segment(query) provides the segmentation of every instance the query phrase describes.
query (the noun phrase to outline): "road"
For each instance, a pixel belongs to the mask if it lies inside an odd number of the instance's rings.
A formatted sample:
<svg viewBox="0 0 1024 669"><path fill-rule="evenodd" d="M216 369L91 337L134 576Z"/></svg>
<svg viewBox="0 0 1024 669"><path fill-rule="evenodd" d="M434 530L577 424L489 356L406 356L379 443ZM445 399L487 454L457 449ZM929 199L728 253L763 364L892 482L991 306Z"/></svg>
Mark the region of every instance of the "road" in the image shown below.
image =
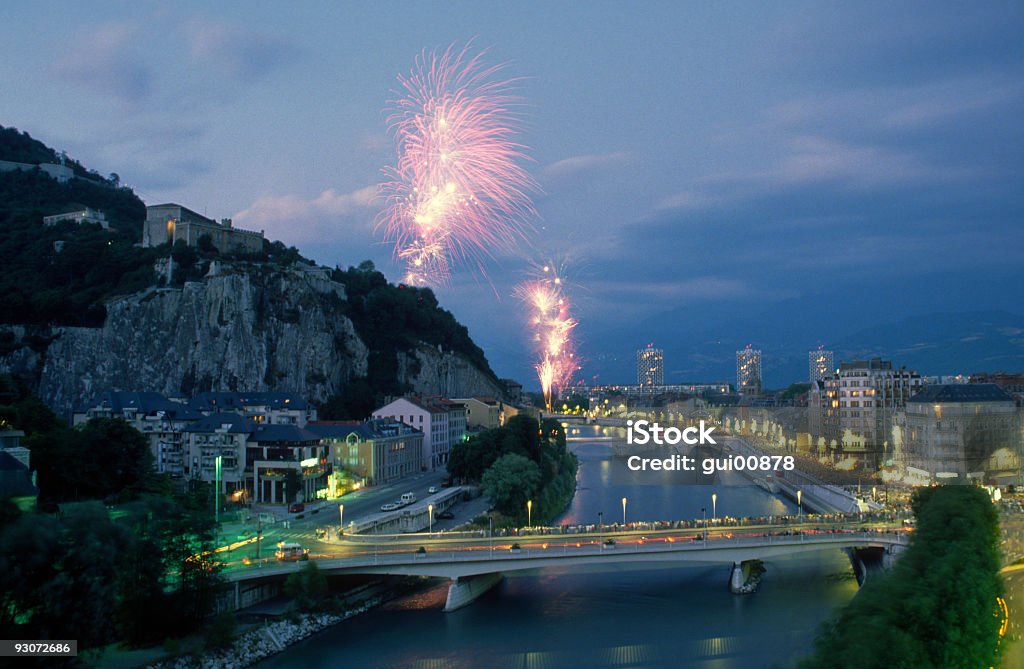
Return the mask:
<svg viewBox="0 0 1024 669"><path fill-rule="evenodd" d="M302 543L306 547L326 546L330 543L317 541L315 537L315 529L321 527L336 531L340 523L339 504L344 504L344 521L347 526L352 521L357 522L380 512L380 506L386 503L393 502L404 493L413 492L419 501L428 496L428 489L432 486L440 487L447 474L443 469L403 479L393 483L361 489L329 502L319 501L308 503L303 513L289 513L281 507L257 506L252 509L252 515L263 512L274 514L276 522L271 523L252 521L223 523L220 543L225 547L232 545L237 546L228 552L232 558L256 555L256 548L252 538L256 536L257 526L262 528L261 557L272 553L276 544L281 541ZM438 529L444 529L445 525L438 523ZM253 542L240 545L244 541Z"/></svg>

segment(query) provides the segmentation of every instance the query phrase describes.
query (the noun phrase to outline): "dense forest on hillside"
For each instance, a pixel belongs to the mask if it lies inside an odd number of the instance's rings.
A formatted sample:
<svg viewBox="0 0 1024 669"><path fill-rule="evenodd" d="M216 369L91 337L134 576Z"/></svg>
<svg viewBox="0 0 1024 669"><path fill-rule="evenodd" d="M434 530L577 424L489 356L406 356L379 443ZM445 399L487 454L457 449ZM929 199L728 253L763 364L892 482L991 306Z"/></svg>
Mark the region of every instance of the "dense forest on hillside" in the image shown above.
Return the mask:
<svg viewBox="0 0 1024 669"><path fill-rule="evenodd" d="M141 224L145 217L145 206L129 189L112 187L78 179L61 184L40 171L0 172L0 255L4 260L4 271L0 276L0 291L5 305L0 312L0 322L72 325L100 325L106 316L101 299L114 294L134 292L153 283L153 263L158 254L156 250L133 248L141 235ZM97 226L63 222L47 228L41 224L43 216L88 206L104 211L112 229L106 231Z"/></svg>
<svg viewBox="0 0 1024 669"><path fill-rule="evenodd" d="M335 270L331 275L334 280L345 284L348 301L340 305L343 313L349 317L361 339L370 349L367 378L356 380L324 407L324 417L331 419L359 419L367 417L388 395L398 395L409 390L398 383L398 352L410 353L421 343L437 346L460 355L497 382L483 351L472 340L466 327L458 322L450 312L440 307L432 290L388 283L386 277L368 260L358 266Z"/></svg>

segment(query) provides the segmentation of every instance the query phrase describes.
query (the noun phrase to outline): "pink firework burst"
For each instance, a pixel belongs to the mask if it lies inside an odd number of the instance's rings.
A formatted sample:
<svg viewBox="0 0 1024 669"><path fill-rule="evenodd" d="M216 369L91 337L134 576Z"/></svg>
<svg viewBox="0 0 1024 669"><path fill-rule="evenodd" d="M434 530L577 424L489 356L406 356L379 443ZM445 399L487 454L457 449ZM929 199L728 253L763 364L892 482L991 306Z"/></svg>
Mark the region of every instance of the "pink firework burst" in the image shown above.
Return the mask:
<svg viewBox="0 0 1024 669"><path fill-rule="evenodd" d="M538 278L527 281L517 286L514 294L528 305L528 327L532 333L538 361L535 365L547 407L550 411L553 396L570 385L574 374L579 368L572 335L578 322L570 314L570 304L562 278L549 265L543 267Z"/></svg>
<svg viewBox="0 0 1024 669"><path fill-rule="evenodd" d="M385 169L386 181L379 187L386 204L376 223L387 239L395 244L395 254L407 264L406 281L417 285L445 283L453 263L470 261L483 271L484 261L499 249L506 249L523 239L534 210L530 194L538 188L521 164L526 158L524 145L515 142L518 99L509 92L514 81L498 77L503 66L484 66L479 55L471 56L467 48L457 51L451 46L442 55L422 53L409 76L398 76L402 95L392 103L387 123L397 147L397 163Z"/></svg>

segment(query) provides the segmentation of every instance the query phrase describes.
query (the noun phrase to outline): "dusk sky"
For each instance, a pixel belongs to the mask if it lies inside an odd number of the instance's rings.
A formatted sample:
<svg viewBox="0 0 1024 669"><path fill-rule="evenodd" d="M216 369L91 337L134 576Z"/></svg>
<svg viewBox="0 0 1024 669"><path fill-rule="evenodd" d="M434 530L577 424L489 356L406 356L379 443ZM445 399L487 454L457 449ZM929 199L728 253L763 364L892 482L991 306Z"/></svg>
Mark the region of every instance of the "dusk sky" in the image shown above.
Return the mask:
<svg viewBox="0 0 1024 669"><path fill-rule="evenodd" d="M666 346L697 331L757 342L777 333L728 331L737 318L821 298L831 306L820 329L793 343L805 349L841 336L837 323L879 326L908 314L985 308L1024 312L1020 278L1024 269L1024 3L899 3L309 3L39 3L0 5L0 124L17 127L105 174L116 171L149 204L172 201L289 243L322 264L348 266L370 258L394 281L402 270L373 226L381 168L395 160L383 109L419 53L469 41L516 78L526 117L521 137L534 161L527 167L540 185L532 247L498 255L484 275L456 267L451 285L436 290L442 305L456 313L499 373L536 385L521 307L511 294L530 261L553 257L564 263L575 294L585 378L631 382L633 351L651 340ZM666 381L694 380L691 361L666 359Z"/></svg>

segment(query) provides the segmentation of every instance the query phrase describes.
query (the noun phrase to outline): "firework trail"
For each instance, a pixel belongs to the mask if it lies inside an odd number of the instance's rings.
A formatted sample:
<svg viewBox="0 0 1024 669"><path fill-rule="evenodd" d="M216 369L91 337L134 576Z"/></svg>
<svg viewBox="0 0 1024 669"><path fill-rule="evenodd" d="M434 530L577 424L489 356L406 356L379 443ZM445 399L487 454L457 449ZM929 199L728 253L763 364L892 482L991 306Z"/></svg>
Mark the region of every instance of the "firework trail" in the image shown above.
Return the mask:
<svg viewBox="0 0 1024 669"><path fill-rule="evenodd" d="M499 78L501 66L484 66L479 55L470 56L467 47L459 51L450 46L442 55L421 53L410 75L397 77L402 89L399 98L393 101L387 123L397 148L397 163L385 169L386 181L379 187L387 205L376 221L387 239L395 244L395 253L406 265L405 281L413 285L444 284L454 263L468 261L483 270L484 261L497 250L509 248L524 237L530 219L534 214L530 193L537 190L536 184L519 163L525 159L525 147L515 142L518 99L509 93L513 81Z"/></svg>
<svg viewBox="0 0 1024 669"><path fill-rule="evenodd" d="M570 315L570 304L561 278L550 264L542 268L537 278L522 283L515 289L515 295L526 303L530 311L528 323L537 350L538 360L535 366L544 396L546 407L550 412L553 396L570 384L574 373L579 369L573 344L572 333L578 322Z"/></svg>

